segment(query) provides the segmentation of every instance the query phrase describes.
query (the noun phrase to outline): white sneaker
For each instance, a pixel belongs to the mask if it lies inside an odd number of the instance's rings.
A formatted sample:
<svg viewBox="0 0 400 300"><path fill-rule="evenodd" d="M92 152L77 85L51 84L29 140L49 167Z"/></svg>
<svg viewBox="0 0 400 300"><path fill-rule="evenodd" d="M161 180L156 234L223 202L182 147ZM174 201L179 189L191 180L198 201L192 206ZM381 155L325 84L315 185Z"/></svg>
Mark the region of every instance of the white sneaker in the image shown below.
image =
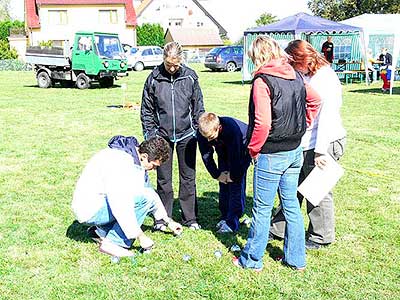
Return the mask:
<svg viewBox="0 0 400 300"><path fill-rule="evenodd" d="M191 223L193 224L189 225L189 229L194 230L200 230L201 228L201 226L197 223Z"/></svg>
<svg viewBox="0 0 400 300"><path fill-rule="evenodd" d="M162 223L157 223L159 224L155 224L153 228L153 231L158 231L165 232L167 231L167 227L166 225Z"/></svg>
<svg viewBox="0 0 400 300"><path fill-rule="evenodd" d="M127 257L134 256L134 254L130 251L122 247L117 245L106 239L104 239L101 243L99 249L100 252L113 256L120 257Z"/></svg>
<svg viewBox="0 0 400 300"><path fill-rule="evenodd" d="M221 220L215 225L217 226L215 226L217 230L220 229L223 224L226 224L226 221L225 220Z"/></svg>
<svg viewBox="0 0 400 300"><path fill-rule="evenodd" d="M218 229L217 233L233 233L233 230L225 223Z"/></svg>

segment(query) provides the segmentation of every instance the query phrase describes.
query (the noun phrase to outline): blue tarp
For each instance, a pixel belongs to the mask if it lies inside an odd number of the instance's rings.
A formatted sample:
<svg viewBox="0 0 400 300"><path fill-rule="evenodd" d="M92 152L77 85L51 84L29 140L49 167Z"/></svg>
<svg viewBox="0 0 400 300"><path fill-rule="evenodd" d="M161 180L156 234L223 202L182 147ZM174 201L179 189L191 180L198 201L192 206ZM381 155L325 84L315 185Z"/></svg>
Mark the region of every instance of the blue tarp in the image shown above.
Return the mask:
<svg viewBox="0 0 400 300"><path fill-rule="evenodd" d="M314 16L304 13L299 13L292 16L287 17L275 23L267 25L249 29L244 32L245 35L249 34L258 33L269 33L273 32L278 33L291 33L295 34L302 33L310 33L325 32L329 33L352 32L361 32L362 28L344 24L325 19L320 17Z"/></svg>

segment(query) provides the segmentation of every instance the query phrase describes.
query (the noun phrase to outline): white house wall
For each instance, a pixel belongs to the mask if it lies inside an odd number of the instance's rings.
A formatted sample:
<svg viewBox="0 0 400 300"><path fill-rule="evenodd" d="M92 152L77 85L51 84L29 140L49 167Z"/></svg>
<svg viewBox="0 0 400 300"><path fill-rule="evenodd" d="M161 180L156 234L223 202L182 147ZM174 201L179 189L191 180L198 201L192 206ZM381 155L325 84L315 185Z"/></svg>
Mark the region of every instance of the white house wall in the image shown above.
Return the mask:
<svg viewBox="0 0 400 300"><path fill-rule="evenodd" d="M127 43L132 45L136 45L136 34L133 26L127 27L125 21L125 5L111 6L110 5L104 6L100 5L82 6L75 5L73 6L64 6L58 5L56 6L45 6L39 7L39 15L41 28L32 32L31 41L31 45L37 45L42 41L46 41L53 40L58 41L69 40L72 45L73 41L74 35L77 31L93 31L114 33L118 33L122 43ZM67 10L67 24L57 25L49 24L49 10ZM100 24L99 19L99 10L117 10L117 23L113 24Z"/></svg>
<svg viewBox="0 0 400 300"><path fill-rule="evenodd" d="M169 25L169 19L182 19L182 24L178 27L190 28L194 28L198 27L217 30L219 29L217 27L193 1L189 0L153 0L137 19L138 25L141 25L145 23L156 23L161 24L165 32L167 28L175 26L175 24ZM203 24L200 26L197 24Z"/></svg>

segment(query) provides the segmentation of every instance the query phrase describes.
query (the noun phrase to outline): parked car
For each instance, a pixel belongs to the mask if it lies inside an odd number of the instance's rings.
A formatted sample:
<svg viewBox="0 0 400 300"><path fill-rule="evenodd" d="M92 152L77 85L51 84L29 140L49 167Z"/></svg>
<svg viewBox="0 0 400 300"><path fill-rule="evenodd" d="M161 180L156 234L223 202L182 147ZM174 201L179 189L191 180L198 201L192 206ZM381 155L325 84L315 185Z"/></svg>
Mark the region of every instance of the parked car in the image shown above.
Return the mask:
<svg viewBox="0 0 400 300"><path fill-rule="evenodd" d="M157 66L163 62L163 51L161 47L155 46L141 46L139 47L133 47L126 53L128 62L128 68L137 71L142 71L144 68Z"/></svg>
<svg viewBox="0 0 400 300"><path fill-rule="evenodd" d="M225 46L223 47L217 47L212 49L206 56L204 66L212 70L225 70L229 72L233 72L237 70L242 68L243 62L243 46Z"/></svg>

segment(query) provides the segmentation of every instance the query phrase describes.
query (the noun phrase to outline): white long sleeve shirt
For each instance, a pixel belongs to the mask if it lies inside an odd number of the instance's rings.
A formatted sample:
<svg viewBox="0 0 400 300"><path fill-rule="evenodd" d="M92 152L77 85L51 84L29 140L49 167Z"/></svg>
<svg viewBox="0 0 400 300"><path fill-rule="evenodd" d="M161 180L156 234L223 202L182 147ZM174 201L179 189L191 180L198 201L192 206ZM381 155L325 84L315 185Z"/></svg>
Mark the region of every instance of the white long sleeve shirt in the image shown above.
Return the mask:
<svg viewBox="0 0 400 300"><path fill-rule="evenodd" d="M149 201L153 201L155 209L152 213L157 220L167 220L167 214L161 200L148 181L145 180L145 169L140 166L134 164L132 156L122 150L106 148L94 155L89 161L83 171L77 183L72 202L72 208L79 222L85 222L89 220L103 207L105 197L106 197L112 213L121 227L127 238L131 239L135 238L142 233L135 214L135 198L145 198Z"/></svg>
<svg viewBox="0 0 400 300"><path fill-rule="evenodd" d="M310 85L321 97L321 106L320 111L317 117L308 129L302 139L302 144L303 150L307 150L314 149L315 153L327 154L330 143L346 136L346 132L343 127L340 114L340 110L342 103L342 87L339 79L330 66L322 66L311 78L306 76L306 79Z"/></svg>

